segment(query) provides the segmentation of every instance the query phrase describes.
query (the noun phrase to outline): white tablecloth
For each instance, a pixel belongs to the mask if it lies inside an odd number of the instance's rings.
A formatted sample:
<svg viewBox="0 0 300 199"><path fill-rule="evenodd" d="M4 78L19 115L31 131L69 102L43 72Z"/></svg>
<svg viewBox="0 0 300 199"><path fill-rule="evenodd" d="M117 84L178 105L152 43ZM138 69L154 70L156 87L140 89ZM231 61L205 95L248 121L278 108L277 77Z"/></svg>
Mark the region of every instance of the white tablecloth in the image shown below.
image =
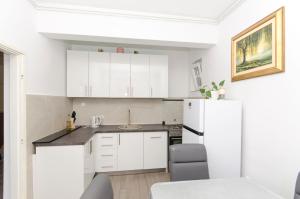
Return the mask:
<svg viewBox="0 0 300 199"><path fill-rule="evenodd" d="M152 199L284 199L263 187L246 178L240 178L238 179L218 179L204 180L190 181L172 182L160 183L154 184L151 188L151 193Z"/></svg>

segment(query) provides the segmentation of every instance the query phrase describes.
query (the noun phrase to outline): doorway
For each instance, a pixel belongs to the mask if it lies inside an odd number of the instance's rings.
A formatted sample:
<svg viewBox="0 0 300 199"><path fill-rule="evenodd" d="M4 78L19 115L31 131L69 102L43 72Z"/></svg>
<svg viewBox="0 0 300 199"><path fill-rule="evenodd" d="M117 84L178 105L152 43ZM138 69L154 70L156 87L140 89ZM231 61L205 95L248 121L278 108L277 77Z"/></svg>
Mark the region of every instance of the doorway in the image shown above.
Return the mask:
<svg viewBox="0 0 300 199"><path fill-rule="evenodd" d="M26 101L25 88L23 54L19 51L4 44L0 43L0 109L0 150L0 164L1 173L0 186L0 198L19 199L26 199L26 139ZM1 112L3 113L3 117L1 119Z"/></svg>
<svg viewBox="0 0 300 199"><path fill-rule="evenodd" d="M3 183L4 179L3 178L4 161L4 53L2 52L0 52L0 199L4 198L3 197Z"/></svg>

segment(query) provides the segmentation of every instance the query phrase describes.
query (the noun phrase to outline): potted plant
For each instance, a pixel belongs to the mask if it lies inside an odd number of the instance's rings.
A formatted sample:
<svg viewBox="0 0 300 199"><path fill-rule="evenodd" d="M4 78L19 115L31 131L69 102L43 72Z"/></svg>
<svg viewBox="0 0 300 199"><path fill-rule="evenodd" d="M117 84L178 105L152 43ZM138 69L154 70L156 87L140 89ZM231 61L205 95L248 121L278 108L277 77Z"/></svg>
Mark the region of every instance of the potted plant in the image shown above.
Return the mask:
<svg viewBox="0 0 300 199"><path fill-rule="evenodd" d="M199 90L203 98L207 99L211 98L211 91L208 87L207 89L207 86L205 85L201 87L200 90Z"/></svg>
<svg viewBox="0 0 300 199"><path fill-rule="evenodd" d="M222 100L224 97L224 93L226 93L222 91L224 91L223 87L225 83L225 80L222 80L218 85L214 82L210 83L212 84L212 89L208 88L205 84L204 86L199 89L201 90L199 90L203 98L204 97L206 99L211 99L209 98L216 100L220 98L220 94L222 94ZM220 92L221 91L223 92Z"/></svg>

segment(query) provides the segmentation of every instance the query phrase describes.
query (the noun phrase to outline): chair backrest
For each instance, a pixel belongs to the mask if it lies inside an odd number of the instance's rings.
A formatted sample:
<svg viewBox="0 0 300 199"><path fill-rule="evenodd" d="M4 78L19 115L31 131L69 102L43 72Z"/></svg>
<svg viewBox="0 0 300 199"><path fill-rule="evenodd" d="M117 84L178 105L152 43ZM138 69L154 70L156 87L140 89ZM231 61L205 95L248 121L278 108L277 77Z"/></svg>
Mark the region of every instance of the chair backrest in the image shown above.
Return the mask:
<svg viewBox="0 0 300 199"><path fill-rule="evenodd" d="M170 148L170 173L171 181L197 180L202 179L209 179L209 173L208 168L206 148L203 144L180 144L176 145L171 145Z"/></svg>
<svg viewBox="0 0 300 199"><path fill-rule="evenodd" d="M111 183L109 177L106 175L100 174L96 176L91 183L87 188L82 195L80 199L113 199L113 192Z"/></svg>
<svg viewBox="0 0 300 199"><path fill-rule="evenodd" d="M299 172L296 183L295 192L295 194L294 199L300 199L300 172Z"/></svg>

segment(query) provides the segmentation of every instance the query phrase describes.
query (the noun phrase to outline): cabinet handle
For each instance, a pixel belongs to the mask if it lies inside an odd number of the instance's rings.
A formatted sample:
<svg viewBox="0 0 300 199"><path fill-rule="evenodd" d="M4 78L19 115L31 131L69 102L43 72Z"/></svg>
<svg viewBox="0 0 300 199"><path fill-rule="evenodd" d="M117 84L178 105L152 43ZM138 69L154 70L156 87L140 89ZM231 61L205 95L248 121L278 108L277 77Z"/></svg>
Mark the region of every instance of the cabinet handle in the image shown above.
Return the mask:
<svg viewBox="0 0 300 199"><path fill-rule="evenodd" d="M127 87L127 91L125 97L126 95L126 97L130 95L129 92L129 87Z"/></svg>
<svg viewBox="0 0 300 199"><path fill-rule="evenodd" d="M120 141L120 133L119 136L119 146L121 142Z"/></svg>
<svg viewBox="0 0 300 199"><path fill-rule="evenodd" d="M90 141L90 154L92 154L92 141Z"/></svg>
<svg viewBox="0 0 300 199"><path fill-rule="evenodd" d="M109 139L114 137L111 136L104 136L100 138L104 139Z"/></svg>
<svg viewBox="0 0 300 199"><path fill-rule="evenodd" d="M100 155L103 157L112 157L114 155L105 154Z"/></svg>
<svg viewBox="0 0 300 199"><path fill-rule="evenodd" d="M85 86L85 95L87 98L88 94L88 88L86 84Z"/></svg>
<svg viewBox="0 0 300 199"><path fill-rule="evenodd" d="M100 145L103 147L112 147L114 145Z"/></svg>
<svg viewBox="0 0 300 199"><path fill-rule="evenodd" d="M150 91L151 94L150 95L152 98L153 92L153 90L151 86Z"/></svg>
<svg viewBox="0 0 300 199"><path fill-rule="evenodd" d="M113 168L113 166L103 166L100 168Z"/></svg>
<svg viewBox="0 0 300 199"><path fill-rule="evenodd" d="M131 87L131 96L133 96L133 87Z"/></svg>
<svg viewBox="0 0 300 199"><path fill-rule="evenodd" d="M158 139L162 137L160 136L154 136L149 138L153 139Z"/></svg>

